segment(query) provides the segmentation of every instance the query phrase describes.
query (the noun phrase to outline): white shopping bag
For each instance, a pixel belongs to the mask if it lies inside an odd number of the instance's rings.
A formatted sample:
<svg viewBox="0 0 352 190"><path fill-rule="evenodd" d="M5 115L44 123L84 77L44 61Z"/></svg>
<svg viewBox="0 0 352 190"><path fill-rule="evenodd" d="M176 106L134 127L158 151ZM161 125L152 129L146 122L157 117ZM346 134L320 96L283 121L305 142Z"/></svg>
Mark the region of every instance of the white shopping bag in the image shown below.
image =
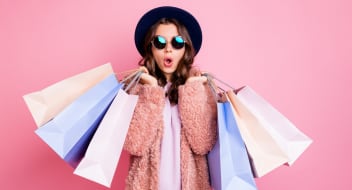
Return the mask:
<svg viewBox="0 0 352 190"><path fill-rule="evenodd" d="M281 148L280 146L271 135L266 128L259 118L248 110L248 109L239 99L232 90L226 92L231 103L238 127L240 131L242 137L246 145L250 158L253 173L255 177L261 177L286 163L290 160L289 159L286 154Z"/></svg>
<svg viewBox="0 0 352 190"><path fill-rule="evenodd" d="M105 186L110 187L123 147L133 113L138 99L138 95L129 95L122 89L120 89L111 105L100 124L89 145L85 155L73 173Z"/></svg>
<svg viewBox="0 0 352 190"><path fill-rule="evenodd" d="M66 107L72 103L72 102L91 88L107 77L111 74L113 74L113 70L110 62L100 66L89 70L71 77L65 79L47 87L41 90L27 94L23 96L25 102L30 111L35 122L37 127L41 127L46 123L53 118Z"/></svg>
<svg viewBox="0 0 352 190"><path fill-rule="evenodd" d="M257 117L259 121L266 129L285 153L290 160L286 163L291 166L299 157L310 145L312 143L312 139L311 139L302 132L292 123L283 115L264 99L260 96L252 89L248 86L246 86L237 91L237 96L240 101L249 109L251 113Z"/></svg>

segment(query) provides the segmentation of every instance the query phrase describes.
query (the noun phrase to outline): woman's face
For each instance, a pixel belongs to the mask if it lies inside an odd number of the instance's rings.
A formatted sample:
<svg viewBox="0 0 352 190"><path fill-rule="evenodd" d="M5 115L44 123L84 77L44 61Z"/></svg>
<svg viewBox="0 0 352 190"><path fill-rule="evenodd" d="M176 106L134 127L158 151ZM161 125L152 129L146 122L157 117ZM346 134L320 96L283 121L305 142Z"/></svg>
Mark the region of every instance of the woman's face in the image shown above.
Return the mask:
<svg viewBox="0 0 352 190"><path fill-rule="evenodd" d="M152 53L155 60L158 66L163 73L167 80L168 81L170 81L172 74L176 69L179 63L185 52L185 47L184 47L180 49L174 49L172 45L171 44L172 39L176 36L180 36L179 35L176 25L172 24L160 24L157 28L155 34L157 36L161 36L165 38L167 43L166 44L165 48L161 49L157 49L152 44Z"/></svg>

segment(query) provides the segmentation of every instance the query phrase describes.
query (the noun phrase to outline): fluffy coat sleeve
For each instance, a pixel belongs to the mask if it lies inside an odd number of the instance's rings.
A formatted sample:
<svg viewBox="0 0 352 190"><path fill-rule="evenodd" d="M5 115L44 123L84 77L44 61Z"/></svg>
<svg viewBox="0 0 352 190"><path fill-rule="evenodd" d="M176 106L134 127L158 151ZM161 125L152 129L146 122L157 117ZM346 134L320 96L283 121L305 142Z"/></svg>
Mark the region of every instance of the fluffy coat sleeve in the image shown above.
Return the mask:
<svg viewBox="0 0 352 190"><path fill-rule="evenodd" d="M158 130L162 130L163 121L162 114L165 102L165 95L164 91L162 87L153 87L149 85L143 85L139 84L133 88L130 93L140 95L136 106L134 112L127 135L125 140L124 149L128 151L130 154L138 156L145 154L152 145L158 132Z"/></svg>
<svg viewBox="0 0 352 190"><path fill-rule="evenodd" d="M208 84L205 84L200 81L191 81L193 82L188 82L184 85L180 86L179 91L179 105L180 115L183 126L185 133L186 138L193 152L200 155L204 155L208 153L213 147L216 141L217 137L217 114L216 101Z"/></svg>

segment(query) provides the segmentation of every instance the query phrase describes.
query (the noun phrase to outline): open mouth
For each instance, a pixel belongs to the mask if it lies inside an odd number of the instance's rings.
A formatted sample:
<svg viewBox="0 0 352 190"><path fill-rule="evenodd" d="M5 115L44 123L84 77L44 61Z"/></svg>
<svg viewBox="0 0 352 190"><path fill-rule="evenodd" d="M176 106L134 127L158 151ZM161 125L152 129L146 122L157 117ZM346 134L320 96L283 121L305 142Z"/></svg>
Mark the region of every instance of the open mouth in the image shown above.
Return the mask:
<svg viewBox="0 0 352 190"><path fill-rule="evenodd" d="M170 58L165 58L164 61L164 66L167 67L171 67L172 65L172 59Z"/></svg>

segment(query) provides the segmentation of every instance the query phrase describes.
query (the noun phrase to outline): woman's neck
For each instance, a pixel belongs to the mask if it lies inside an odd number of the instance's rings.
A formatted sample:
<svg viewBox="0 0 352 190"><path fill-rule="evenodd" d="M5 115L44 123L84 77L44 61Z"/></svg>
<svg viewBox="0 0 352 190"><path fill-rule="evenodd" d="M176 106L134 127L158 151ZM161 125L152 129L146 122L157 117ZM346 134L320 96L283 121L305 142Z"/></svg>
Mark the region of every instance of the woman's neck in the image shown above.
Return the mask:
<svg viewBox="0 0 352 190"><path fill-rule="evenodd" d="M167 83L171 82L172 75L170 74L164 74L164 75L166 79L166 81Z"/></svg>

